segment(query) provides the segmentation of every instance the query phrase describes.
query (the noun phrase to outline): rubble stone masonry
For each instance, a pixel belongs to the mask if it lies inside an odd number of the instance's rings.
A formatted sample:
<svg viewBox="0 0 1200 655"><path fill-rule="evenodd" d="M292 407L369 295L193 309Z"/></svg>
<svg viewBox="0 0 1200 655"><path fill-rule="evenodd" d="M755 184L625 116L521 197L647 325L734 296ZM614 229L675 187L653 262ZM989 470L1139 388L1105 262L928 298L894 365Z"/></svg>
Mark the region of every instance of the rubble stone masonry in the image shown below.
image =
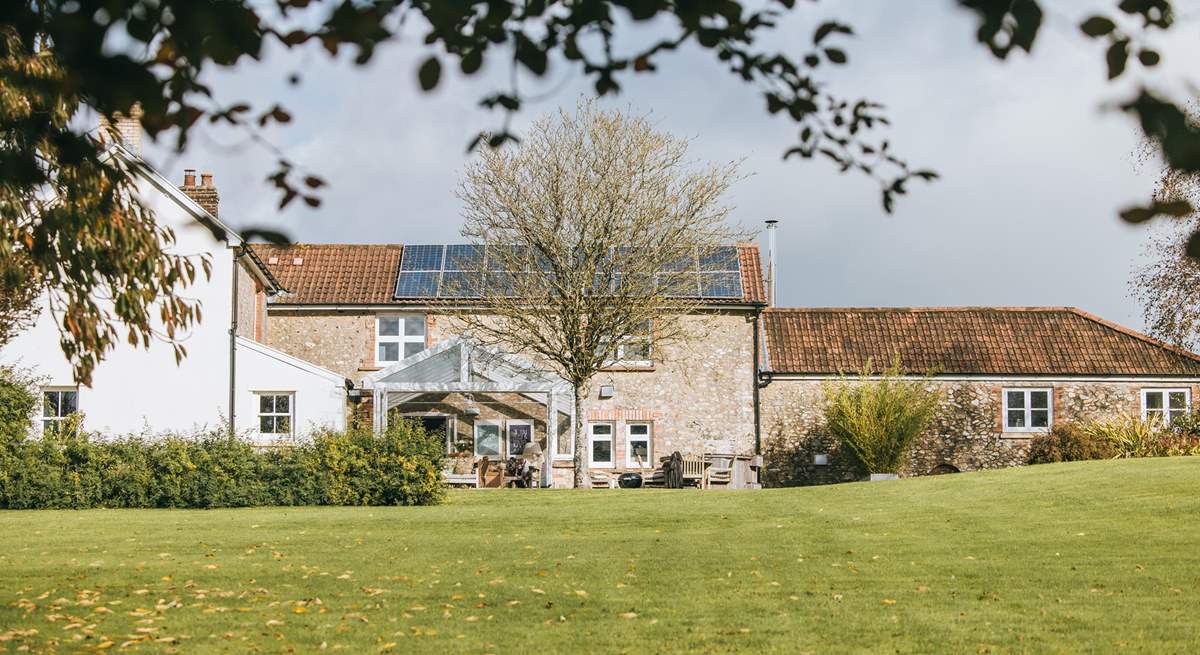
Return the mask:
<svg viewBox="0 0 1200 655"><path fill-rule="evenodd" d="M1003 431L1003 389L1031 388L1052 389L1053 423L1108 418L1121 414L1141 414L1141 390L1149 388L1191 388L1193 403L1200 391L1192 379L1177 382L1096 380L1059 382L1000 378L959 380L934 379L930 385L943 393L943 401L930 429L916 442L903 475L913 475L1007 467L1025 464L1032 433ZM822 379L775 379L762 392L762 425L764 449L764 483L770 486L823 484L860 479L866 475L851 453L844 451L824 427ZM814 462L816 454L827 454L828 463L820 466Z"/></svg>

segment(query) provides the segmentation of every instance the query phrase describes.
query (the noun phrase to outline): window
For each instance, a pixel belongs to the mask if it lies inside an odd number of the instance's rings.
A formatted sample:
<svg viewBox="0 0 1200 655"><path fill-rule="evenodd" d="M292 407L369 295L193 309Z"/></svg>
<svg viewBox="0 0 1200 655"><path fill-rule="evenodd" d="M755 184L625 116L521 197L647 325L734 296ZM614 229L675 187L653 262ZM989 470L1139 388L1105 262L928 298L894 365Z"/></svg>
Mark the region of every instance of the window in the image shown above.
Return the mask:
<svg viewBox="0 0 1200 655"><path fill-rule="evenodd" d="M651 426L647 423L629 423L627 427L626 458L626 465L630 467L637 467L648 468L653 466L651 462Z"/></svg>
<svg viewBox="0 0 1200 655"><path fill-rule="evenodd" d="M523 455L525 445L531 442L533 437L533 427L531 421L521 420L510 420L507 424L508 457L519 457Z"/></svg>
<svg viewBox="0 0 1200 655"><path fill-rule="evenodd" d="M1004 431L1013 432L1035 432L1048 430L1052 422L1052 414L1051 401L1052 393L1050 389L1004 389Z"/></svg>
<svg viewBox="0 0 1200 655"><path fill-rule="evenodd" d="M51 431L61 424L63 420L69 416L78 412L78 393L76 389L43 389L42 425L43 431Z"/></svg>
<svg viewBox="0 0 1200 655"><path fill-rule="evenodd" d="M291 435L292 429L293 393L259 393L259 433L271 435Z"/></svg>
<svg viewBox="0 0 1200 655"><path fill-rule="evenodd" d="M1190 405L1190 391L1184 387L1176 389L1143 389L1142 394L1142 414L1144 420L1158 420L1167 425L1176 418L1188 412Z"/></svg>
<svg viewBox="0 0 1200 655"><path fill-rule="evenodd" d="M475 452L476 457L486 456L494 460L501 457L501 426L499 421L476 421L474 426Z"/></svg>
<svg viewBox="0 0 1200 655"><path fill-rule="evenodd" d="M382 315L377 317L376 338L376 365L381 366L399 361L424 350L426 346L425 329L425 317L421 315Z"/></svg>
<svg viewBox="0 0 1200 655"><path fill-rule="evenodd" d="M590 423L589 428L589 465L595 467L613 467L613 425L609 423Z"/></svg>
<svg viewBox="0 0 1200 655"><path fill-rule="evenodd" d="M608 363L613 366L648 366L652 364L651 332L651 322L647 319L639 327L630 334L619 339L616 348L615 359Z"/></svg>
<svg viewBox="0 0 1200 655"><path fill-rule="evenodd" d="M426 435L437 437L445 441L447 448L447 454L454 455L459 451L455 446L454 433L454 427L450 416L442 414L405 414L402 419L422 427Z"/></svg>

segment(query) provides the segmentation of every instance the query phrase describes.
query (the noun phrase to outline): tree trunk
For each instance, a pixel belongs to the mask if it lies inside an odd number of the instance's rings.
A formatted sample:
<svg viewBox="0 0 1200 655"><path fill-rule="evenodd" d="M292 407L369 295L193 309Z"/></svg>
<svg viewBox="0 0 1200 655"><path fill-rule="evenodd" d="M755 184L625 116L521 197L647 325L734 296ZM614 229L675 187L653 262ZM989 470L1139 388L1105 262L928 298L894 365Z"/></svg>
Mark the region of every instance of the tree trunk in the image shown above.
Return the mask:
<svg viewBox="0 0 1200 655"><path fill-rule="evenodd" d="M574 395L573 401L574 405L573 428L574 449L573 468L573 487L582 489L585 476L584 457L585 444L584 423L582 412L582 397L585 392L584 385L578 384L573 385Z"/></svg>

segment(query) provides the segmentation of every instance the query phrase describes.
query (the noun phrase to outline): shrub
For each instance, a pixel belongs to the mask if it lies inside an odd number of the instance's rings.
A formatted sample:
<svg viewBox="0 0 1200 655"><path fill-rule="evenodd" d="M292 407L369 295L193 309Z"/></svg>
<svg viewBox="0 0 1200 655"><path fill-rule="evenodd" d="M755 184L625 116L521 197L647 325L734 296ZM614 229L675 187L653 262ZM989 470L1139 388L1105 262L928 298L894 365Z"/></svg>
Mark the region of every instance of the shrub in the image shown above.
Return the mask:
<svg viewBox="0 0 1200 655"><path fill-rule="evenodd" d="M1194 415L1178 417L1165 427L1157 420L1147 421L1138 416L1122 415L1107 419L1056 426L1050 433L1032 438L1028 463L1040 463L1097 459L1200 455L1200 419Z"/></svg>
<svg viewBox="0 0 1200 655"><path fill-rule="evenodd" d="M0 366L0 439L20 439L27 436L40 399L37 380L30 371L10 366Z"/></svg>
<svg viewBox="0 0 1200 655"><path fill-rule="evenodd" d="M857 379L845 379L825 385L825 416L830 432L852 451L870 473L895 473L902 469L913 442L928 426L941 401L941 394L926 388L929 378L913 379L905 377L898 357L876 380L871 374L871 361L867 363Z"/></svg>
<svg viewBox="0 0 1200 655"><path fill-rule="evenodd" d="M1033 464L1092 460L1114 458L1117 452L1111 442L1086 429L1084 425L1077 423L1065 423L1056 426L1049 432L1035 435L1031 440L1028 463Z"/></svg>
<svg viewBox="0 0 1200 655"><path fill-rule="evenodd" d="M1091 421L1084 424L1084 430L1096 438L1108 442L1114 449L1117 457L1148 457L1165 455L1162 444L1166 431L1158 420L1148 421L1134 415L1122 415L1107 419Z"/></svg>
<svg viewBox="0 0 1200 655"><path fill-rule="evenodd" d="M412 505L437 503L443 495L441 438L426 435L420 425L403 422L378 436L368 431L322 432L297 446L262 449L222 431L150 439L139 435L105 441L80 429L73 418L60 429L36 438L4 439L0 453L0 508L172 507L195 508L309 504Z"/></svg>

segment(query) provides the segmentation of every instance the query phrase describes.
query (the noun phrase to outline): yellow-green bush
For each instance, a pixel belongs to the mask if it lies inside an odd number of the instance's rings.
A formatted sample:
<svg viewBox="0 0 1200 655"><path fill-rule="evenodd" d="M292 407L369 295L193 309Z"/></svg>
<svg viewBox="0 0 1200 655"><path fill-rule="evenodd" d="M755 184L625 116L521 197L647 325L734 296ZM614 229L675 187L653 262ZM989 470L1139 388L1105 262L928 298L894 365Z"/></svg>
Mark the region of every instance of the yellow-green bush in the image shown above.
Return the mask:
<svg viewBox="0 0 1200 655"><path fill-rule="evenodd" d="M1200 417L1193 415L1179 416L1166 427L1158 420L1145 420L1135 415L1120 415L1111 418L1057 425L1047 434L1035 436L1032 441L1028 460L1030 464L1098 459L1200 455Z"/></svg>
<svg viewBox="0 0 1200 655"><path fill-rule="evenodd" d="M870 473L895 473L902 469L914 441L928 426L941 401L941 395L928 387L929 378L907 378L898 357L878 376L873 375L870 360L855 380L843 377L839 381L826 384L824 388L825 403L824 414L830 433L841 441L860 461Z"/></svg>

